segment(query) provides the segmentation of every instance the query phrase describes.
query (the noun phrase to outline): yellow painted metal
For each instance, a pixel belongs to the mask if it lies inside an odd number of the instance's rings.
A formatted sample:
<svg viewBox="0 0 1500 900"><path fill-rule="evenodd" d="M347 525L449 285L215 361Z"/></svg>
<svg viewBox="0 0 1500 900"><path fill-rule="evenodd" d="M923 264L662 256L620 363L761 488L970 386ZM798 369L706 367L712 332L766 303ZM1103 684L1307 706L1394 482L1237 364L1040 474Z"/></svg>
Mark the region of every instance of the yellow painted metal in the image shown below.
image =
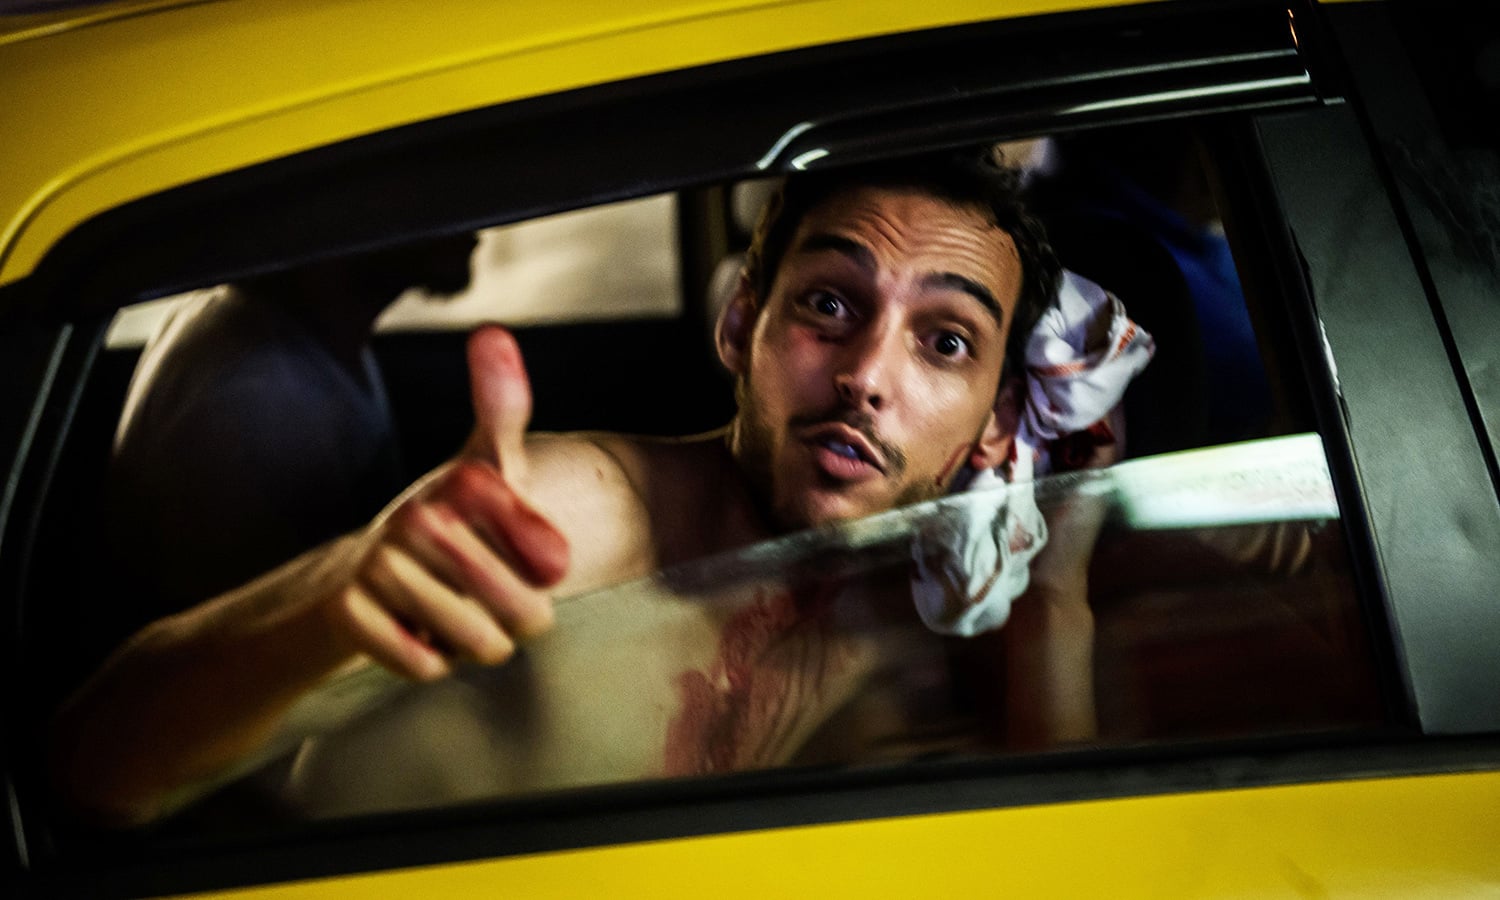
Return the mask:
<svg viewBox="0 0 1500 900"><path fill-rule="evenodd" d="M90 216L163 189L331 142L441 115L651 73L805 46L984 19L1111 5L1121 0L765 0L520 0L499 4L483 0L452 0L436 6L396 0L245 0L187 3L179 0L88 9L72 18L57 14L0 19L0 135L0 285L25 276L59 237Z"/></svg>
<svg viewBox="0 0 1500 900"><path fill-rule="evenodd" d="M581 850L279 885L217 894L242 900L393 897L449 898L481 896L702 898L835 897L1106 897L1114 899L1170 897L1500 897L1500 772L1394 778L1167 795L813 826Z"/></svg>

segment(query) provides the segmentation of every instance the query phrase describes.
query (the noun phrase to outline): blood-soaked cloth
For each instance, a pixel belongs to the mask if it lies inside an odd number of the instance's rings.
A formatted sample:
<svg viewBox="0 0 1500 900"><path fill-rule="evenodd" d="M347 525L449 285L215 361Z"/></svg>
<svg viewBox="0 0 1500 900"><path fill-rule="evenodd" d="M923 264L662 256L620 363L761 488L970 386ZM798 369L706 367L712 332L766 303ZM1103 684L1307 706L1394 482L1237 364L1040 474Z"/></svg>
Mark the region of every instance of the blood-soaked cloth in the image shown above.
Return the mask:
<svg viewBox="0 0 1500 900"><path fill-rule="evenodd" d="M1047 528L1030 486L1033 477L1069 467L1076 457L1087 458L1095 446L1116 440L1104 418L1119 404L1131 380L1147 365L1155 349L1151 336L1130 320L1122 303L1113 294L1073 272L1064 272L1056 303L1042 315L1025 347L1025 376L1014 448L1009 461L997 469L974 472L959 481L956 491L992 491L996 502L970 504L962 514L942 518L940 526L922 531L914 538L912 591L917 610L927 626L938 633L967 637L1000 627L1008 620L1011 602L1028 588L1030 562L1047 542Z"/></svg>

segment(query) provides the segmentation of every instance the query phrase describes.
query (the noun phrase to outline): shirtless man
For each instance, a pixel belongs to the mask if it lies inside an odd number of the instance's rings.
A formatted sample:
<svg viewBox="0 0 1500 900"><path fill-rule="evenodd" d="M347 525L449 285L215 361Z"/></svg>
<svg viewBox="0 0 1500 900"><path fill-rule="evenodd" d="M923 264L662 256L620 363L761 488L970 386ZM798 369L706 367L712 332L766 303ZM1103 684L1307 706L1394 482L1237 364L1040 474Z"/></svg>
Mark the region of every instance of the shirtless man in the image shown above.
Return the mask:
<svg viewBox="0 0 1500 900"><path fill-rule="evenodd" d="M529 435L530 392L515 341L500 328L479 329L469 341L469 361L477 427L460 455L415 484L367 526L193 610L157 622L132 638L60 714L52 753L61 790L74 808L99 821L126 825L156 818L173 791L221 772L267 743L295 702L333 674L374 662L411 679L431 681L449 676L458 660L498 666L554 624L554 600L801 528L851 519L945 494L963 469L993 469L1008 457L1012 434L995 409L1003 372L1051 296L1059 272L1036 225L1021 210L1005 176L983 166L932 161L794 176L760 228L743 277L717 329L720 356L737 380L738 413L724 431L669 442L610 435ZM1051 591L1044 579L1017 626L1024 629L1030 677L1017 681L1016 707L1049 739L1086 738L1091 727L1086 685L1091 619L1076 583Z"/></svg>

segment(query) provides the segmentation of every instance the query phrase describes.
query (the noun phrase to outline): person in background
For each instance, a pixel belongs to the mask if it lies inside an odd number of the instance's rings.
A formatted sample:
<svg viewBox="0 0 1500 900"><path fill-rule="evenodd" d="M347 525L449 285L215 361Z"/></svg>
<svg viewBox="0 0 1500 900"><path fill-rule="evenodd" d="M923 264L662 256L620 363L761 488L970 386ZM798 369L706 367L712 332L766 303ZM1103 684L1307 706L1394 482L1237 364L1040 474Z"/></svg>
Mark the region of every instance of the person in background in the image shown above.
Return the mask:
<svg viewBox="0 0 1500 900"><path fill-rule="evenodd" d="M381 375L370 346L375 320L401 293L415 286L445 296L467 287L473 236L462 236L312 264L198 292L173 309L146 347L131 381L112 450L108 514L114 573L138 596L151 598L157 616L182 610L238 584L368 520L408 481Z"/></svg>

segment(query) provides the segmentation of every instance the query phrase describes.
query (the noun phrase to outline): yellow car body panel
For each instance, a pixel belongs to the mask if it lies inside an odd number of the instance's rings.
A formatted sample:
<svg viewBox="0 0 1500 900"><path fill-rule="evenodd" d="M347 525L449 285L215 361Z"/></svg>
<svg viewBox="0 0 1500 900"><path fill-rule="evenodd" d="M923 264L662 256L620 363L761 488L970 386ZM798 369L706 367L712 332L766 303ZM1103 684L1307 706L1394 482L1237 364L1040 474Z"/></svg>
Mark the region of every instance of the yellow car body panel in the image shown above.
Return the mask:
<svg viewBox="0 0 1500 900"><path fill-rule="evenodd" d="M1500 772L1438 775L1175 794L801 827L580 850L278 885L213 894L242 900L312 898L525 896L533 899L590 896L671 898L861 897L1140 897L1474 897L1500 894Z"/></svg>
<svg viewBox="0 0 1500 900"><path fill-rule="evenodd" d="M1110 5L1106 0L938 0L926 3L805 0L801 2L574 0L563 9L544 0L511 3L449 2L437 9L396 0L302 3L275 0L131 5L67 16L53 14L0 20L0 84L5 85L0 132L8 136L0 153L0 286L26 276L61 235L100 212L175 186L337 141L465 110L691 66L827 43L966 22Z"/></svg>

